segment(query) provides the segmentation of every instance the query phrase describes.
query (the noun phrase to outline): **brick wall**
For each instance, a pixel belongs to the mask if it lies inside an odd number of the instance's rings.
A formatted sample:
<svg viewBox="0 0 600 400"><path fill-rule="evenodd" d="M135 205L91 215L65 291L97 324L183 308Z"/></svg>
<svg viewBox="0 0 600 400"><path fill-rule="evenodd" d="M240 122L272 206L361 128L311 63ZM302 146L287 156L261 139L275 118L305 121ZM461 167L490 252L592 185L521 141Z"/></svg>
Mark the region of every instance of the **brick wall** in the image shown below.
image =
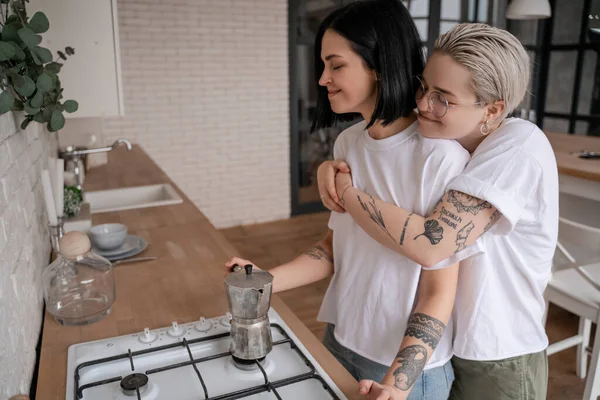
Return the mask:
<svg viewBox="0 0 600 400"><path fill-rule="evenodd" d="M9 113L0 116L0 399L6 399L15 394L28 393L36 356L35 350L41 326L43 296L41 282L41 273L48 264L50 252L50 244L47 228L47 220L40 177L42 168L47 168L49 154L56 157L57 145L56 134L49 133L39 124L31 123L25 132L18 129L22 119L21 115Z"/></svg>
<svg viewBox="0 0 600 400"><path fill-rule="evenodd" d="M120 41L126 117L104 119L105 139L110 142L119 136L138 142L218 228L285 218L290 216L289 104L287 0L118 0Z"/></svg>

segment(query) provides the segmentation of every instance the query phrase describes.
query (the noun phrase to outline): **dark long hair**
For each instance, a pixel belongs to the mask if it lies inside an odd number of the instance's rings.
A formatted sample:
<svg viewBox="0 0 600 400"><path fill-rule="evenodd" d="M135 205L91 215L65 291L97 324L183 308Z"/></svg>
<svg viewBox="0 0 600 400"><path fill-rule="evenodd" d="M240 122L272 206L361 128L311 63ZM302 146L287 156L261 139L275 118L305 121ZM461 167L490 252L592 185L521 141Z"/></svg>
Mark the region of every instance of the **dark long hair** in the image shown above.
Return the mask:
<svg viewBox="0 0 600 400"><path fill-rule="evenodd" d="M378 81L378 90L375 108L367 127L371 126L378 120L384 125L388 125L401 117L407 117L416 106L415 97L416 88L415 77L423 72L425 61L419 34L407 9L399 0L360 0L336 10L326 17L319 27L315 40L315 77L317 88L317 102L315 116L311 127L311 131L332 126L338 122L352 119L355 114L337 114L332 111L328 98L327 88L318 84L325 65L321 58L322 40L326 30L332 30L349 41L354 52L361 57L366 67L375 71Z"/></svg>

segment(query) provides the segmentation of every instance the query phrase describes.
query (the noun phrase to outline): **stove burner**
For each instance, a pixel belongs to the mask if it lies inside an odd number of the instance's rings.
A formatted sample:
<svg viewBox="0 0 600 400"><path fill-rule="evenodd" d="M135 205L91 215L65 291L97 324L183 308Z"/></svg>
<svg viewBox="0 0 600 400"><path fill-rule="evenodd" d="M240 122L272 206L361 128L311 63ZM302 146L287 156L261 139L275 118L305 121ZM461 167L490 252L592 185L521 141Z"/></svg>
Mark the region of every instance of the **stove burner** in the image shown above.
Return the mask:
<svg viewBox="0 0 600 400"><path fill-rule="evenodd" d="M257 361L262 365L260 366L264 366L267 357L263 357L257 360L247 360L232 356L232 359L233 363L238 369L246 371L251 371L259 368L258 367L256 363L256 361Z"/></svg>
<svg viewBox="0 0 600 400"><path fill-rule="evenodd" d="M120 383L120 386L125 395L133 396L137 395L137 389L139 389L140 394L147 389L148 385L148 378L145 374L139 373L133 373L135 374L128 375L123 378Z"/></svg>

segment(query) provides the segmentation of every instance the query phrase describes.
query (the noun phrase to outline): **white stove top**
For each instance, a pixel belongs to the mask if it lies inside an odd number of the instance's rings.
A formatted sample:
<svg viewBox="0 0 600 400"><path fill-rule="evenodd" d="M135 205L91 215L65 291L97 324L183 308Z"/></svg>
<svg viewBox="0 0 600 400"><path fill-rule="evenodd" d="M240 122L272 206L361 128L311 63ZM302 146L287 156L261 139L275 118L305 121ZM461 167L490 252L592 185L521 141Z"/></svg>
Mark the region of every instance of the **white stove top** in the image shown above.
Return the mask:
<svg viewBox="0 0 600 400"><path fill-rule="evenodd" d="M67 385L66 400L156 400L160 399L177 400L196 400L200 399L223 400L243 399L262 400L272 399L293 400L347 399L275 311L271 308L269 315L273 340L273 348L260 367L254 363L251 370L242 370L235 365L229 353L229 316L204 320L165 328L91 342L70 345L68 352ZM143 374L149 379L143 389L126 394L121 387L131 374Z"/></svg>

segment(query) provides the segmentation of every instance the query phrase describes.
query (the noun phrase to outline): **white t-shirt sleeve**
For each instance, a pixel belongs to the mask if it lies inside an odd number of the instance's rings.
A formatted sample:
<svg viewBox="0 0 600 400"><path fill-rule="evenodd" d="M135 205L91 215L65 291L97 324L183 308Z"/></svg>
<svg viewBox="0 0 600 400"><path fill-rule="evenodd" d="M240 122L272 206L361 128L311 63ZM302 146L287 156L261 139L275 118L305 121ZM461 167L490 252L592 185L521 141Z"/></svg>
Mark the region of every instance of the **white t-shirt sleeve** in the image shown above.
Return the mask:
<svg viewBox="0 0 600 400"><path fill-rule="evenodd" d="M347 135L342 132L336 139L334 143L333 155L335 160L346 160L347 150L347 145L345 142ZM337 212L332 211L328 222L328 228L335 232L335 227L339 218L343 215Z"/></svg>
<svg viewBox="0 0 600 400"><path fill-rule="evenodd" d="M534 192L542 173L541 167L536 160L525 152L519 147L507 147L501 150L485 151L474 155L463 173L450 183L448 189L459 191L489 202L500 211L503 217L497 222L493 233L504 235L510 233L521 217L529 200Z"/></svg>

